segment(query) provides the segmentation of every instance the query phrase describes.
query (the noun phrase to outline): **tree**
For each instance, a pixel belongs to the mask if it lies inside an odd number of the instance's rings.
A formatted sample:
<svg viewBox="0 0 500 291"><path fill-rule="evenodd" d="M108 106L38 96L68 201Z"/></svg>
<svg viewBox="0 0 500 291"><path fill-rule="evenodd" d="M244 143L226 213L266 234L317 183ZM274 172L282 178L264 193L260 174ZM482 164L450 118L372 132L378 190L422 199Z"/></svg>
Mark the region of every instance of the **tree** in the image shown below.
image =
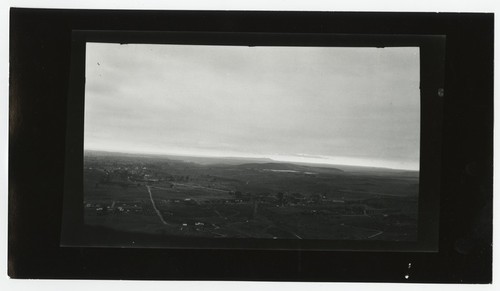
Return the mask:
<svg viewBox="0 0 500 291"><path fill-rule="evenodd" d="M283 192L279 192L276 194L277 200L278 198L278 203L282 206L284 205L285 201L285 196Z"/></svg>

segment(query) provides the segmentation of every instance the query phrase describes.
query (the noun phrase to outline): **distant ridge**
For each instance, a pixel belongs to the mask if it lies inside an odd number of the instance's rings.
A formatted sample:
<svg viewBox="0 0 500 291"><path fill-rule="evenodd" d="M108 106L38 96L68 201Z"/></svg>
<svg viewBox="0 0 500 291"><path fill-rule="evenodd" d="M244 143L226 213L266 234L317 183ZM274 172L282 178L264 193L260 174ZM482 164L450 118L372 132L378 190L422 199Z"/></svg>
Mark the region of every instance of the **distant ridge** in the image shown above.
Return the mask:
<svg viewBox="0 0 500 291"><path fill-rule="evenodd" d="M273 162L273 159L263 158L257 158L235 157L201 157L179 156L167 156L176 159L181 159L184 161L191 162L203 165L211 165L215 164L230 165L239 165L249 163L253 163L257 164Z"/></svg>
<svg viewBox="0 0 500 291"><path fill-rule="evenodd" d="M181 161L194 163L202 165L211 165L215 164L232 165L238 165L248 163L266 163L273 162L274 160L267 158L234 157L214 157L192 156L175 155L167 154L145 153L134 153L116 152L96 150L85 150L83 154L90 156L118 156L137 157L158 158L172 160L181 160Z"/></svg>
<svg viewBox="0 0 500 291"><path fill-rule="evenodd" d="M210 165L224 165L250 167L257 169L292 170L318 172L318 169L323 169L326 171L340 173L344 172L351 173L368 173L391 174L399 176L419 177L419 171L411 170L376 167L370 167L347 165L341 165L321 163L310 163L296 162L280 161L269 158L237 157L218 157L196 156L190 156L154 153L133 153L117 152L98 150L84 150L84 154L88 156L114 156L137 157L142 157L152 159L161 159L194 163L205 166Z"/></svg>
<svg viewBox="0 0 500 291"><path fill-rule="evenodd" d="M334 172L341 173L345 171L335 168L331 167L322 167L317 165L313 166L300 165L292 163L271 162L273 163L254 163L242 164L238 167L247 168L262 170L285 170L303 172L323 172L325 171L330 173Z"/></svg>

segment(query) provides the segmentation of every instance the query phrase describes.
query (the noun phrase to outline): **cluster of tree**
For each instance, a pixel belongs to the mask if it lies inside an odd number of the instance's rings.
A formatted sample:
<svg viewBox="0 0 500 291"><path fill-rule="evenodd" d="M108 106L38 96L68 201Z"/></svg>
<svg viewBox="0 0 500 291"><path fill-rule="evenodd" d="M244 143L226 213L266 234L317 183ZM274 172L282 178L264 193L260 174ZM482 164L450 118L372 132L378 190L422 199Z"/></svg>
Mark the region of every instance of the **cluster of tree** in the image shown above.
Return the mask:
<svg viewBox="0 0 500 291"><path fill-rule="evenodd" d="M280 205L284 206L289 204L292 203L298 203L306 201L306 197L303 194L299 193L291 193L289 194L281 192L277 192L276 196Z"/></svg>
<svg viewBox="0 0 500 291"><path fill-rule="evenodd" d="M113 184L118 185L123 187L127 187L131 185L130 184L126 179L122 179L120 175L117 175L109 173L106 172L104 175L102 175L98 182L95 184L95 188L97 188L102 184Z"/></svg>
<svg viewBox="0 0 500 291"><path fill-rule="evenodd" d="M169 175L165 176L165 178L166 181L184 182L188 182L190 178L190 176L188 175L184 176L180 175Z"/></svg>
<svg viewBox="0 0 500 291"><path fill-rule="evenodd" d="M235 198L248 201L251 200L262 201L266 201L276 203L281 206L285 206L294 203L299 203L309 201L314 203L318 203L324 199L324 196L320 194L312 194L307 197L299 192L292 193L278 192L274 194L268 193L255 193L236 191L231 191L229 195L233 195Z"/></svg>

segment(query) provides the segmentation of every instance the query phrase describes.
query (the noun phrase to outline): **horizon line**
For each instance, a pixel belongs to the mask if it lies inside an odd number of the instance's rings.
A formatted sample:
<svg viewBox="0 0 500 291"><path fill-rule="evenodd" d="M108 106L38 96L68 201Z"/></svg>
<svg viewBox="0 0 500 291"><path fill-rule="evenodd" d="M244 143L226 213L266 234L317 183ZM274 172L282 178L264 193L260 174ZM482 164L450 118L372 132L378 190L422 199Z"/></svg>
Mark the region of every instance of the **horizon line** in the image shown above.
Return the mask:
<svg viewBox="0 0 500 291"><path fill-rule="evenodd" d="M309 159L309 161L296 161L284 159L278 159L267 156L251 156L219 155L214 155L192 154L168 153L153 152L135 151L118 151L98 149L84 149L84 152L88 151L101 152L120 154L144 155L163 156L176 156L183 157L206 158L224 158L257 159L268 159L272 161L279 162L284 162L298 164L309 164L320 165L339 166L358 167L371 168L375 168L393 170L409 171L414 172L420 172L420 169L406 168L399 168L379 166L370 166L355 164L332 163L316 161ZM299 159L302 156L298 156Z"/></svg>

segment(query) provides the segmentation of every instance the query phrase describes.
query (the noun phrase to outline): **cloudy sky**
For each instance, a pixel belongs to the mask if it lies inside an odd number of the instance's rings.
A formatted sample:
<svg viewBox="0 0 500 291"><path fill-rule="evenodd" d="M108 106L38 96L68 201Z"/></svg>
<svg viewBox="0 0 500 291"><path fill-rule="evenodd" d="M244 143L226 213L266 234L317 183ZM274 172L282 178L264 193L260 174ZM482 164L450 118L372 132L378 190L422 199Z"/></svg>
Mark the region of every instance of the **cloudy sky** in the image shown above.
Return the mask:
<svg viewBox="0 0 500 291"><path fill-rule="evenodd" d="M84 149L139 153L157 153L202 156L266 157L281 161L360 165L417 170L419 166L420 110L419 75L419 48L330 48L308 47L266 47L118 44L87 43L86 63L85 114Z"/></svg>

